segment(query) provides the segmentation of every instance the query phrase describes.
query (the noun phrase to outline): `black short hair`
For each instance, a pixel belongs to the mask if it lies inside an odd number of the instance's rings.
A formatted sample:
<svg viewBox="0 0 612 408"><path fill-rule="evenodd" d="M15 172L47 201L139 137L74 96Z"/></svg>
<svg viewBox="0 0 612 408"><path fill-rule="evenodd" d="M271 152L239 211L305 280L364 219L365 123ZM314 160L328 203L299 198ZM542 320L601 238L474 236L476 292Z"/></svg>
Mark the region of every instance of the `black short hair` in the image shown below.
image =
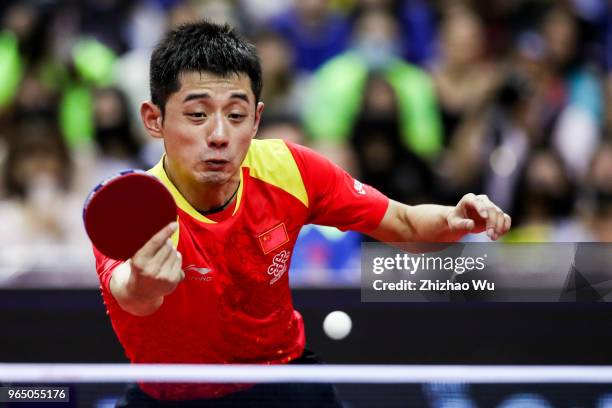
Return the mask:
<svg viewBox="0 0 612 408"><path fill-rule="evenodd" d="M240 36L227 24L221 25L205 21L184 24L169 32L154 49L150 62L150 87L152 102L158 106L163 113L167 100L171 94L178 91L181 85L179 78L180 74L188 72L208 72L222 76L245 73L250 78L252 90L255 96L255 103L259 102L263 85L260 62L255 47Z"/></svg>

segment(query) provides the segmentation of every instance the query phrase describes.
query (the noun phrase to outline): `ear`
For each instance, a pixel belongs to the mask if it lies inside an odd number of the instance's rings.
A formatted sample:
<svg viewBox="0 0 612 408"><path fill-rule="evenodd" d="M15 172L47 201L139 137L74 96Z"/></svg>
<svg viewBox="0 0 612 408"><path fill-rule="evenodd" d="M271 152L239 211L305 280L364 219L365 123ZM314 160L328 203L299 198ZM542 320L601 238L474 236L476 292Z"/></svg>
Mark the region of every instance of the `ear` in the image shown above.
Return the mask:
<svg viewBox="0 0 612 408"><path fill-rule="evenodd" d="M163 138L163 116L159 107L150 101L146 101L142 103L140 110L141 119L145 128L150 135L154 138Z"/></svg>
<svg viewBox="0 0 612 408"><path fill-rule="evenodd" d="M258 130L262 115L264 108L264 103L262 102L258 102L257 107L256 105L255 117L252 134L252 137L256 137L255 136Z"/></svg>

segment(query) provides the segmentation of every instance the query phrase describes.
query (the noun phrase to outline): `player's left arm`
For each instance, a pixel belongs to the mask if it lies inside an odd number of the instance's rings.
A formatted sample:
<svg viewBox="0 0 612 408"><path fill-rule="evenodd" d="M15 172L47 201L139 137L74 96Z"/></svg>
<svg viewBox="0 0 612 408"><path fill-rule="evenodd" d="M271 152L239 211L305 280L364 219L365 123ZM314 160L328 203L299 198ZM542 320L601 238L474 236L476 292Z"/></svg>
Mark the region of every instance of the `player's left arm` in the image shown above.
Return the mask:
<svg viewBox="0 0 612 408"><path fill-rule="evenodd" d="M390 200L386 213L377 228L367 234L376 239L385 242L455 242L466 234L486 231L488 237L496 240L510 229L512 219L498 207L485 195L476 195L471 193L464 196L455 207L430 204L411 206Z"/></svg>

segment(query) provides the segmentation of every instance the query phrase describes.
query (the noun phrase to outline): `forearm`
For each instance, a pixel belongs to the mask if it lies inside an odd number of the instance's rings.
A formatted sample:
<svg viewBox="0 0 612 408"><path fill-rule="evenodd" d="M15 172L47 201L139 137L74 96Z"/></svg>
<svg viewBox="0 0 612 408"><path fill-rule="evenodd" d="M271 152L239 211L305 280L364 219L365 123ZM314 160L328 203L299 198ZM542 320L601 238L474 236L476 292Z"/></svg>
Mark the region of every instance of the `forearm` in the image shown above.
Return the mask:
<svg viewBox="0 0 612 408"><path fill-rule="evenodd" d="M378 240L386 242L453 242L458 240L463 235L460 233L453 233L449 228L447 218L453 207L429 204L410 206L391 200L387 211L379 227L369 235Z"/></svg>
<svg viewBox="0 0 612 408"><path fill-rule="evenodd" d="M409 235L405 237L405 241L434 242L454 242L460 239L464 235L464 231L453 231L449 228L448 217L451 211L453 211L454 207L431 204L423 204L421 205L411 206L403 205L402 211L400 211L401 223L405 225L411 225L405 230L409 231Z"/></svg>
<svg viewBox="0 0 612 408"><path fill-rule="evenodd" d="M163 304L163 296L150 298L143 296L139 296L133 293L130 289L130 276L131 272L129 263L125 262L116 267L113 271L109 286L111 293L121 308L131 314L138 316L146 316L155 312Z"/></svg>
<svg viewBox="0 0 612 408"><path fill-rule="evenodd" d="M410 206L391 200L384 216L378 227L373 231L369 235L380 241L389 242L456 242L466 234L486 232L489 239L496 240L508 231L511 225L511 218L489 200L485 194L477 196L470 193L462 197L457 206L453 207L429 204Z"/></svg>

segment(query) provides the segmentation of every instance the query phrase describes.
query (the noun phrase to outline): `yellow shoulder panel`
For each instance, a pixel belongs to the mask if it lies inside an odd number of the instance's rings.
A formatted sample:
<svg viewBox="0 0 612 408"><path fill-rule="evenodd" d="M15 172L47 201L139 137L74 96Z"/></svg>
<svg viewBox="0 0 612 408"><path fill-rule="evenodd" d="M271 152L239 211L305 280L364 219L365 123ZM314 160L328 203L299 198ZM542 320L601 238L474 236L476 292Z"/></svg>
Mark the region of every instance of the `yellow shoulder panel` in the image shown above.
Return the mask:
<svg viewBox="0 0 612 408"><path fill-rule="evenodd" d="M256 178L281 189L295 197L307 207L309 205L307 192L303 182L301 174L295 161L290 151L285 142L279 139L272 139L262 140L254 139L242 165L249 168L250 176Z"/></svg>
<svg viewBox="0 0 612 408"><path fill-rule="evenodd" d="M170 189L167 183L168 181L171 186L173 184L168 180L163 167L163 156L159 163L151 169L146 172L154 176L163 183L166 187ZM171 237L171 240L175 249L178 247L179 238L179 234L180 228L177 228ZM176 198L172 192L175 202ZM176 221L179 222L178 215Z"/></svg>
<svg viewBox="0 0 612 408"><path fill-rule="evenodd" d="M214 221L210 220L202 215L190 205L170 180L165 172L163 164L164 157L163 155L159 162L152 168L147 171L147 172L155 177L162 182L170 192L174 199L177 206L190 215L202 222L209 223L214 223ZM172 241L175 247L178 247L179 233L180 228L178 228L171 238ZM179 219L177 215L177 223Z"/></svg>

